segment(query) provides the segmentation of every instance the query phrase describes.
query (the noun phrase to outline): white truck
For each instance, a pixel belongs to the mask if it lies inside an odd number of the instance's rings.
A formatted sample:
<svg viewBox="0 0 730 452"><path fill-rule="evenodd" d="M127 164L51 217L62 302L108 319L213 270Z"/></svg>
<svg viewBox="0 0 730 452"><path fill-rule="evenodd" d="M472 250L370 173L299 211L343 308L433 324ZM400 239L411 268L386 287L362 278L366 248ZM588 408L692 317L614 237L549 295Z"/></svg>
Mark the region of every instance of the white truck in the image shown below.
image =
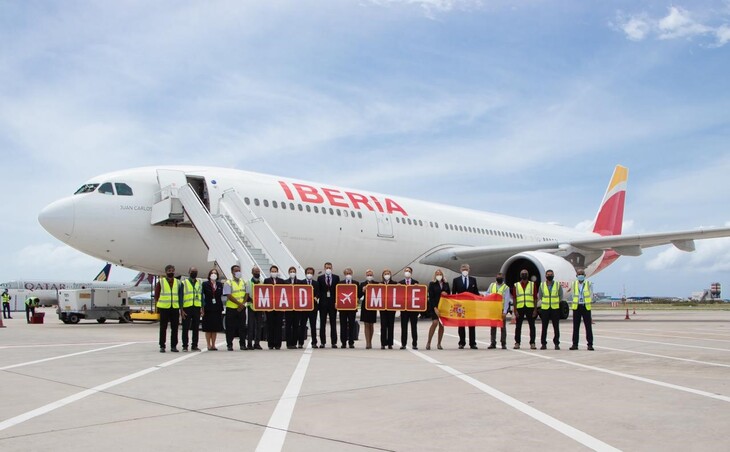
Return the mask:
<svg viewBox="0 0 730 452"><path fill-rule="evenodd" d="M57 312L60 320L67 324L76 324L82 319L95 320L99 323L104 323L108 319L117 320L121 323L132 322L128 303L128 295L126 290L112 289L93 289L58 290L58 305Z"/></svg>

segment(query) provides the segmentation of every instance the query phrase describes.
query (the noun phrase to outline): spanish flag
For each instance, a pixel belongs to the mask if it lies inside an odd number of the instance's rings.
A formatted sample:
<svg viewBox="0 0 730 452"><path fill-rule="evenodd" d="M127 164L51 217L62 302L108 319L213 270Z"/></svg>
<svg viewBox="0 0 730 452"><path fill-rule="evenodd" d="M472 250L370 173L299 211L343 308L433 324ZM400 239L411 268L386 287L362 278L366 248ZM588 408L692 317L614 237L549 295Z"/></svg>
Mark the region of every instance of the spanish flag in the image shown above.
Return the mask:
<svg viewBox="0 0 730 452"><path fill-rule="evenodd" d="M460 294L441 297L438 307L439 316L444 326L467 327L478 326L501 327L502 323L503 297L498 294L490 294L486 296L479 296L466 292Z"/></svg>

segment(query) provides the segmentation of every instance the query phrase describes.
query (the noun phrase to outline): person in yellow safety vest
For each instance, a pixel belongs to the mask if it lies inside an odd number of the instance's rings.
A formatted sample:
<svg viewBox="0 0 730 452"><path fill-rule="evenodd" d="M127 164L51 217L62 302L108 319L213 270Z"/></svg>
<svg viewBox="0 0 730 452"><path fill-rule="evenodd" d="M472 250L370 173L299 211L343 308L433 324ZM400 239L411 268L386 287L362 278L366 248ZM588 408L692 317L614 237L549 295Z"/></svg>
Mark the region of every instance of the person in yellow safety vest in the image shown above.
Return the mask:
<svg viewBox="0 0 730 452"><path fill-rule="evenodd" d="M202 283L197 280L198 272L197 268L191 267L189 270L189 278L182 282L183 290L182 306L180 312L182 319L182 334L183 352L188 352L189 336L189 331L192 330L192 341L190 342L192 351L201 351L198 347L200 320L200 316L202 304Z"/></svg>
<svg viewBox="0 0 730 452"><path fill-rule="evenodd" d="M552 323L554 336L553 341L555 350L560 350L560 333L559 329L560 313L560 302L563 297L563 291L559 282L554 280L554 274L553 270L546 270L546 281L542 282L538 291L538 305L540 308L540 316L542 321L541 340L541 350L547 349L547 330L550 322Z"/></svg>
<svg viewBox="0 0 730 452"><path fill-rule="evenodd" d="M496 281L489 286L487 293L490 294L500 294L503 298L502 323L500 339L502 349L506 349L506 338L507 334L506 325L506 315L509 309L511 298L511 294L508 285L504 283L504 278L502 273L498 273L496 276ZM487 349L496 349L496 337L497 327L490 327L491 342Z"/></svg>
<svg viewBox="0 0 730 452"><path fill-rule="evenodd" d="M521 331L523 320L526 318L528 322L530 333L530 349L536 349L535 342L535 319L537 316L537 307L535 302L537 295L535 283L529 280L529 274L526 269L522 269L520 273L520 281L514 284L512 296L515 301L516 323L514 349L519 349L521 341Z"/></svg>
<svg viewBox="0 0 730 452"><path fill-rule="evenodd" d="M224 285L223 290L223 296L226 300L225 307L225 324L227 348L228 351L233 351L233 340L237 335L239 338L239 346L240 350L248 350L245 344L246 336L245 330L246 324L246 312L245 303L247 298L246 281L241 279L242 274L239 265L233 265L230 270L233 278L228 280Z"/></svg>
<svg viewBox="0 0 730 452"><path fill-rule="evenodd" d="M580 324L582 319L586 329L587 349L593 352L593 339L591 309L593 292L592 283L587 280L583 268L577 271L577 279L573 282L572 287L573 299L571 308L573 312L573 328L572 345L569 350L578 350Z"/></svg>
<svg viewBox="0 0 730 452"><path fill-rule="evenodd" d="M36 314L35 313L35 298L31 296L28 296L25 301L25 307L26 317L27 323L31 323L31 317Z"/></svg>
<svg viewBox="0 0 730 452"><path fill-rule="evenodd" d="M11 315L10 306L10 301L11 297L8 293L8 289L7 288L3 290L2 297L3 319L12 319Z"/></svg>
<svg viewBox="0 0 730 452"><path fill-rule="evenodd" d="M165 353L167 327L169 322L171 331L170 338L171 352L177 352L180 301L182 298L182 285L179 280L175 278L175 267L170 264L165 267L165 277L159 279L155 287L154 296L157 311L160 316L159 343L161 353Z"/></svg>

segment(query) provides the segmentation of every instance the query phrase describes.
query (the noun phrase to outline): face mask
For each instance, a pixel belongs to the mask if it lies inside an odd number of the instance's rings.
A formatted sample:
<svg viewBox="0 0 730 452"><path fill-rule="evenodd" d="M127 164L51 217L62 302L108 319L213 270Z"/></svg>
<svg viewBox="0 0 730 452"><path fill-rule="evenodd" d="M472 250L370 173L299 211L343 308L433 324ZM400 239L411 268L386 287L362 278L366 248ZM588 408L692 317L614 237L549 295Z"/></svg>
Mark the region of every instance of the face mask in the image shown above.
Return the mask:
<svg viewBox="0 0 730 452"><path fill-rule="evenodd" d="M467 277L469 274L470 273L466 270L465 270L461 272L462 276Z"/></svg>
<svg viewBox="0 0 730 452"><path fill-rule="evenodd" d="M255 278L256 280L260 279L260 273L253 273L252 275L254 280Z"/></svg>
<svg viewBox="0 0 730 452"><path fill-rule="evenodd" d="M502 284L504 280L503 278L496 278L497 285L498 284Z"/></svg>
<svg viewBox="0 0 730 452"><path fill-rule="evenodd" d="M215 281L217 280L218 275L216 274L211 274L210 276L210 280Z"/></svg>
<svg viewBox="0 0 730 452"><path fill-rule="evenodd" d="M443 277L442 275L436 275L436 280L438 281L442 281Z"/></svg>
<svg viewBox="0 0 730 452"><path fill-rule="evenodd" d="M391 276L390 274L385 274L383 277L385 281L389 281Z"/></svg>
<svg viewBox="0 0 730 452"><path fill-rule="evenodd" d="M410 278L411 276L411 272L407 271L404 274L405 278Z"/></svg>
<svg viewBox="0 0 730 452"><path fill-rule="evenodd" d="M553 281L554 277L553 275L549 275L551 276L546 276L547 281Z"/></svg>
<svg viewBox="0 0 730 452"><path fill-rule="evenodd" d="M523 279L523 281L528 279L528 274L521 274L520 277L522 281Z"/></svg>
<svg viewBox="0 0 730 452"><path fill-rule="evenodd" d="M373 281L373 279L374 279L372 275L368 275L367 277L366 275L366 280L369 282Z"/></svg>
<svg viewBox="0 0 730 452"><path fill-rule="evenodd" d="M273 278L277 278L278 276L278 272L272 272L274 271L270 272L270 277Z"/></svg>
<svg viewBox="0 0 730 452"><path fill-rule="evenodd" d="M313 274L311 273L307 273L306 275L306 279L308 280L312 280L313 278Z"/></svg>
<svg viewBox="0 0 730 452"><path fill-rule="evenodd" d="M291 279L294 279L296 277L296 273L294 272L290 272L289 275Z"/></svg>
<svg viewBox="0 0 730 452"><path fill-rule="evenodd" d="M167 278L174 278L174 273L166 273Z"/></svg>
<svg viewBox="0 0 730 452"><path fill-rule="evenodd" d="M578 275L577 278L579 282L583 282L585 279L585 275Z"/></svg>
<svg viewBox="0 0 730 452"><path fill-rule="evenodd" d="M197 272L193 272L191 273L190 274L190 278L193 279L197 279L198 274Z"/></svg>
<svg viewBox="0 0 730 452"><path fill-rule="evenodd" d="M234 277L237 279L240 279L242 275L243 274L239 271L234 273Z"/></svg>
<svg viewBox="0 0 730 452"><path fill-rule="evenodd" d="M348 275L350 274L346 275L345 274L345 279L348 283L349 282L352 280L352 275Z"/></svg>
<svg viewBox="0 0 730 452"><path fill-rule="evenodd" d="M330 269L326 269L325 272L326 275L329 276L332 274L332 270Z"/></svg>

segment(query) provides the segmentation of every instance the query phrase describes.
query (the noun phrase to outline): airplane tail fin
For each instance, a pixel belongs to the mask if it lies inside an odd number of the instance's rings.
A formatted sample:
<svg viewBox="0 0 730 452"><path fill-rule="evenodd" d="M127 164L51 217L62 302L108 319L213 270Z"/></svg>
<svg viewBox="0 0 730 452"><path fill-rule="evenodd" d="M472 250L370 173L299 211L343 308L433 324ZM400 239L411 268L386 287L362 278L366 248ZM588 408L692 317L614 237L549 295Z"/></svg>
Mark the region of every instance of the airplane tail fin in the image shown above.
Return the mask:
<svg viewBox="0 0 730 452"><path fill-rule="evenodd" d="M594 223L593 233L594 232L602 236L621 235L622 227L627 183L628 177L628 168L620 165L616 165L612 177L606 191Z"/></svg>
<svg viewBox="0 0 730 452"><path fill-rule="evenodd" d="M136 287L146 281L150 283L151 283L152 276L144 272L140 272L130 281L135 284L133 285Z"/></svg>
<svg viewBox="0 0 730 452"><path fill-rule="evenodd" d="M112 264L108 263L107 263L97 275L94 279L94 281L108 281Z"/></svg>

